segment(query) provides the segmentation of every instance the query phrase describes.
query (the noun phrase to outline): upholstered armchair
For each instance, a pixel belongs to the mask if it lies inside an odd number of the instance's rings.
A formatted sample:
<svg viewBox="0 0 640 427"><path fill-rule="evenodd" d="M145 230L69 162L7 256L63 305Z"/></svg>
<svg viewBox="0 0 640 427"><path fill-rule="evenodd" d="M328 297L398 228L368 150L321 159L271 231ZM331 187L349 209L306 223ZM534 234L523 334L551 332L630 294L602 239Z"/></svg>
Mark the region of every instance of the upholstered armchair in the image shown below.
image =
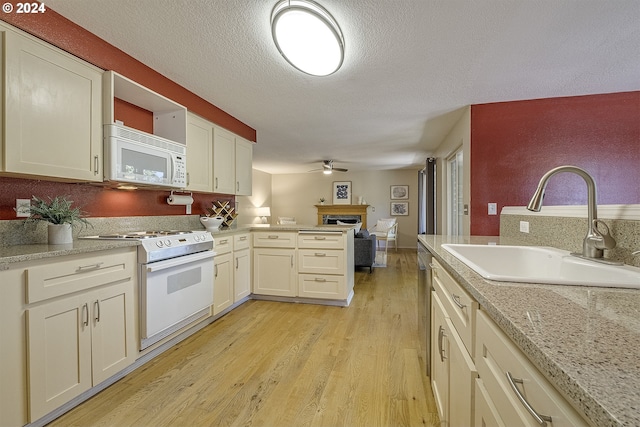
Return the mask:
<svg viewBox="0 0 640 427"><path fill-rule="evenodd" d="M354 235L354 267L369 267L371 274L373 265L375 263L376 247L376 238L374 235L370 235L367 230L362 230Z"/></svg>
<svg viewBox="0 0 640 427"><path fill-rule="evenodd" d="M377 221L375 226L369 229L369 233L376 236L376 242L385 241L385 251L386 253L389 243L393 241L395 250L397 251L397 231L398 225L395 218L382 218Z"/></svg>

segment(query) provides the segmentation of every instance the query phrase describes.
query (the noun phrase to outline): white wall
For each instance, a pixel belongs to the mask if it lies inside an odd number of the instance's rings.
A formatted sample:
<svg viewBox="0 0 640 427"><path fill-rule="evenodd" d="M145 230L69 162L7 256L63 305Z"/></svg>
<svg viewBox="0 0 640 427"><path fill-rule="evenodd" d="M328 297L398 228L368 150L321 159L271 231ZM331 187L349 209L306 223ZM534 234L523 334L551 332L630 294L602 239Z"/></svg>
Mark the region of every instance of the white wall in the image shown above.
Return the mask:
<svg viewBox="0 0 640 427"><path fill-rule="evenodd" d="M465 216L463 225L464 229L464 235L470 235L470 170L471 156L470 152L471 142L471 107L467 107L462 116L454 126L435 151L433 157L437 157L436 170L437 168L436 199L436 234L447 234L447 198L448 172L447 168L448 164L447 159L449 157L461 147L463 148L463 166L464 172L463 195L464 203L469 206L469 214Z"/></svg>
<svg viewBox="0 0 640 427"><path fill-rule="evenodd" d="M418 170L394 170L388 171L348 172L344 173L335 172L331 175L326 175L319 173L271 175L272 184L271 207L272 215L270 222L275 225L278 216L287 216L296 217L298 224L317 225L317 210L315 206L323 196L326 200L325 204L332 204L332 185L334 181L352 181L352 204L356 204L359 196L363 197L369 206L368 211L368 228L373 227L379 218L390 217L390 185L409 185L409 216L396 216L399 236L398 241L398 247L415 247L416 243L418 210Z"/></svg>
<svg viewBox="0 0 640 427"><path fill-rule="evenodd" d="M240 196L236 197L236 201L238 216L235 223L243 225L246 224L261 223L260 218L255 216L255 208L268 206L272 208L272 175L264 172L252 169L252 196Z"/></svg>

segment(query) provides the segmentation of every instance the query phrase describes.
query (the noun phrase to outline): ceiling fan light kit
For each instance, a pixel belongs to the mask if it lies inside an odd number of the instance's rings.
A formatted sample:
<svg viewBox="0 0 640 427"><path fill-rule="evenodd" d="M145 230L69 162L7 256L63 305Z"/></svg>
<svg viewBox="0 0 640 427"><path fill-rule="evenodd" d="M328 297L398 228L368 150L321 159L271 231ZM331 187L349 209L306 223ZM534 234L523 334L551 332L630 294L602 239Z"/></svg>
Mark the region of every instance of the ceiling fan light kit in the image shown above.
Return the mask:
<svg viewBox="0 0 640 427"><path fill-rule="evenodd" d="M315 76L325 76L335 73L341 66L344 59L344 37L337 22L328 11L318 4L310 0L282 0L277 2L272 11L271 18L272 37L280 53L293 67L305 73Z"/></svg>

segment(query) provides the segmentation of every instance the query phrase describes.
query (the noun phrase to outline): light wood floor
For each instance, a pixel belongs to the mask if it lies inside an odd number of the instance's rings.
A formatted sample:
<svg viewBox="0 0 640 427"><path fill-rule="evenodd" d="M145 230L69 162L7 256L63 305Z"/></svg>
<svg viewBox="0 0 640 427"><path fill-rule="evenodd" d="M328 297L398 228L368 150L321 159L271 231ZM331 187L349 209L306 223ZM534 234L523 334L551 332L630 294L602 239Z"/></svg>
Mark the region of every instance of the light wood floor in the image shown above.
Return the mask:
<svg viewBox="0 0 640 427"><path fill-rule="evenodd" d="M356 272L355 296L349 308L260 301L249 301L214 323L163 354L57 420L49 426L373 426L438 426L439 422L428 380L421 372L417 331L417 279L415 250L389 251L387 268L376 268L371 275L366 268Z"/></svg>

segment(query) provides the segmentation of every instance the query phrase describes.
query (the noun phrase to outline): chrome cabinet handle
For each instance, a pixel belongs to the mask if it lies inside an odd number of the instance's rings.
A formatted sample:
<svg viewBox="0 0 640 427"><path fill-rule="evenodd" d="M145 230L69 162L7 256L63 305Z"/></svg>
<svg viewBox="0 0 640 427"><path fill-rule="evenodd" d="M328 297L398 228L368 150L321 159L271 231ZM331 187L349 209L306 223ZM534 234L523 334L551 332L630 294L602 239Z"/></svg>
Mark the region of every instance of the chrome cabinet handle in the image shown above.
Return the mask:
<svg viewBox="0 0 640 427"><path fill-rule="evenodd" d="M280 237L277 235L270 235L269 234L268 239L277 239Z"/></svg>
<svg viewBox="0 0 640 427"><path fill-rule="evenodd" d="M327 238L323 236L315 236L314 239L317 240L324 240Z"/></svg>
<svg viewBox="0 0 640 427"><path fill-rule="evenodd" d="M236 190L238 193L240 189L240 185L239 181L237 181L236 186Z"/></svg>
<svg viewBox="0 0 640 427"><path fill-rule="evenodd" d="M214 266L214 277L217 278L218 274L218 266L216 263Z"/></svg>
<svg viewBox="0 0 640 427"><path fill-rule="evenodd" d="M461 297L452 293L451 295L453 302L461 309L463 309L468 306L466 305L461 303L460 298Z"/></svg>
<svg viewBox="0 0 640 427"><path fill-rule="evenodd" d="M218 177L216 177L215 180L215 187L217 190L218 186Z"/></svg>
<svg viewBox="0 0 640 427"><path fill-rule="evenodd" d="M94 157L94 175L98 175L99 173L99 156L97 155L95 156Z"/></svg>
<svg viewBox="0 0 640 427"><path fill-rule="evenodd" d="M443 339L445 335L445 329L441 326L439 326L438 337L438 349L442 363L446 358L444 355L443 343Z"/></svg>
<svg viewBox="0 0 640 427"><path fill-rule="evenodd" d="M95 322L99 322L100 320L100 305L99 300L96 300L94 303L94 308L96 313L94 319Z"/></svg>
<svg viewBox="0 0 640 427"><path fill-rule="evenodd" d="M235 260L235 266L236 270L239 268L238 259L237 257Z"/></svg>
<svg viewBox="0 0 640 427"><path fill-rule="evenodd" d="M221 240L220 243L221 244L226 244L228 243L228 239L223 239L225 240Z"/></svg>
<svg viewBox="0 0 640 427"><path fill-rule="evenodd" d="M243 236L239 237L239 240L243 241L247 240L247 236Z"/></svg>
<svg viewBox="0 0 640 427"><path fill-rule="evenodd" d="M291 267L295 266L294 265L293 260L293 255L290 255L291 263Z"/></svg>
<svg viewBox="0 0 640 427"><path fill-rule="evenodd" d="M84 326L88 326L89 324L88 304L89 303L85 303L82 308L82 323Z"/></svg>
<svg viewBox="0 0 640 427"><path fill-rule="evenodd" d="M94 264L83 266L79 266L76 271L77 273L81 272L85 272L98 269L102 266L103 262L102 262Z"/></svg>
<svg viewBox="0 0 640 427"><path fill-rule="evenodd" d="M515 383L524 384L522 379L513 378L510 372L506 371L506 375L509 383L512 389L516 395L518 399L523 405L527 411L531 414L538 424L544 427L547 426L547 422L552 422L552 418L549 416L538 414L528 402L517 387Z"/></svg>
<svg viewBox="0 0 640 427"><path fill-rule="evenodd" d="M315 253L314 255L318 257L325 257L326 255L326 253Z"/></svg>
<svg viewBox="0 0 640 427"><path fill-rule="evenodd" d="M190 184L190 174L191 173L187 172L186 177L187 178L186 181L188 187Z"/></svg>
<svg viewBox="0 0 640 427"><path fill-rule="evenodd" d="M314 280L317 282L326 282L326 279L324 278L320 278L316 277Z"/></svg>

